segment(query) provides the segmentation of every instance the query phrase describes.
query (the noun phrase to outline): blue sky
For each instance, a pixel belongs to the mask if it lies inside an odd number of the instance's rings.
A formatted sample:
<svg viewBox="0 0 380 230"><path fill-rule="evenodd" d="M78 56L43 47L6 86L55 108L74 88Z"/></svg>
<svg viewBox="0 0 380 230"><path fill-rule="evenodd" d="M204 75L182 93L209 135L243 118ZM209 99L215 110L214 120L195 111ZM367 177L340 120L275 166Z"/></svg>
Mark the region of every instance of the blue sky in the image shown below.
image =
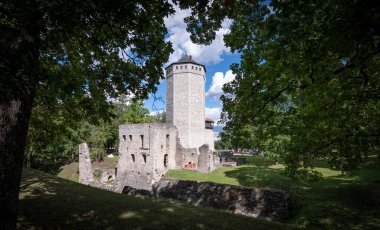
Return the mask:
<svg viewBox="0 0 380 230"><path fill-rule="evenodd" d="M165 19L165 23L169 33L166 39L172 42L174 51L170 56L168 63L166 63L164 67L168 66L169 64L178 60L185 54L192 55L193 59L206 66L206 83L205 87L206 93L206 105L205 112L207 117L217 121L220 119L220 113L222 109L222 105L219 99L222 94L222 90L221 89L224 84L234 79L235 77L230 69L231 64L240 62L240 55L231 53L229 49L225 45L223 39L223 35L229 32L229 26L231 22L227 20L223 22L222 26L223 27L216 32L216 38L209 46L197 45L191 42L190 35L186 30L186 26L183 20L185 16L189 15L190 11L180 10L177 8L175 14L170 17ZM156 110L165 110L166 83L163 79L158 86L155 96L156 97L162 98L162 101L155 101L153 95L145 102L145 107L149 109L152 113ZM217 126L215 130L217 132L221 130L221 126Z"/></svg>

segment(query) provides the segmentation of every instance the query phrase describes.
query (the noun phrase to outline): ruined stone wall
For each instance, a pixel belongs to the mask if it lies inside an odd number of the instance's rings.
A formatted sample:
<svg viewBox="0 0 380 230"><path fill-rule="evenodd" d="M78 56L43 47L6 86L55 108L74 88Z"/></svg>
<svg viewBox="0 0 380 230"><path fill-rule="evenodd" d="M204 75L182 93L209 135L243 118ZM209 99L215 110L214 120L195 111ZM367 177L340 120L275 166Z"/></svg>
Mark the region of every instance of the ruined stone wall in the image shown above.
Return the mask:
<svg viewBox="0 0 380 230"><path fill-rule="evenodd" d="M180 180L165 178L153 185L151 191L142 190L126 187L123 189L123 193L130 195L147 195L160 198L174 199L197 205L210 207L234 213L262 219L275 220L281 221L286 220L289 216L289 197L286 192L279 190L274 190L242 187L222 184L218 184L210 182L201 182Z"/></svg>
<svg viewBox="0 0 380 230"><path fill-rule="evenodd" d="M181 139L177 139L176 159L176 169L196 170L197 170L198 166L198 156L199 156L196 148L186 148L181 145L180 140Z"/></svg>
<svg viewBox="0 0 380 230"><path fill-rule="evenodd" d="M214 167L215 168L222 166L222 161L221 157L217 156L218 155L213 155L213 159Z"/></svg>
<svg viewBox="0 0 380 230"><path fill-rule="evenodd" d="M150 189L152 184L159 180L169 169L175 169L176 138L176 128L172 125L160 123L147 123L145 124L140 124L120 125L119 130L119 137L120 141L119 148L119 160L117 166L117 181L120 187L127 185L135 188Z"/></svg>
<svg viewBox="0 0 380 230"><path fill-rule="evenodd" d="M88 185L93 181L94 181L92 165L91 164L90 154L89 149L87 143L83 143L79 145L79 183Z"/></svg>
<svg viewBox="0 0 380 230"><path fill-rule="evenodd" d="M214 165L214 158L213 153L207 144L203 145L199 148L198 149L194 148L184 148L181 144L179 140L177 140L177 144L176 161L177 166L176 169L191 170L198 171L203 173L207 173L212 171L216 168Z"/></svg>
<svg viewBox="0 0 380 230"><path fill-rule="evenodd" d="M198 162L198 169L197 169L199 172L206 173L212 172L215 168L214 163L213 153L207 144L204 145L203 145L198 149L199 153Z"/></svg>

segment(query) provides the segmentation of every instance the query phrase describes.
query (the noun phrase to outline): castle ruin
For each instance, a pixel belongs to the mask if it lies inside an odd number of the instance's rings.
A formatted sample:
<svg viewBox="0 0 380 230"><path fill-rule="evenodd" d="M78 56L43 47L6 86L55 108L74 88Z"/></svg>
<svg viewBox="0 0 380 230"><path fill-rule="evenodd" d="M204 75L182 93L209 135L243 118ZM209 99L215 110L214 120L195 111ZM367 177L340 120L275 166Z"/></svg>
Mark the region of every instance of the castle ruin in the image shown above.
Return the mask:
<svg viewBox="0 0 380 230"><path fill-rule="evenodd" d="M116 178L116 182L118 189L128 186L138 189L150 190L153 184L160 180L168 170L175 169L192 170L207 173L215 169L215 165L219 163L219 157L213 155L214 148L213 121L209 119L205 118L205 76L206 70L205 66L194 61L191 56L184 56L177 62L170 64L166 69L166 76L167 84L166 93L167 97L166 102L166 113L167 119L166 123L123 124L119 126L119 158L113 178ZM82 167L79 174L86 172L83 168L87 166L88 162L83 160L86 158L82 155ZM82 177L88 179L88 175ZM83 145L80 150L83 152ZM87 183L82 180L81 183Z"/></svg>

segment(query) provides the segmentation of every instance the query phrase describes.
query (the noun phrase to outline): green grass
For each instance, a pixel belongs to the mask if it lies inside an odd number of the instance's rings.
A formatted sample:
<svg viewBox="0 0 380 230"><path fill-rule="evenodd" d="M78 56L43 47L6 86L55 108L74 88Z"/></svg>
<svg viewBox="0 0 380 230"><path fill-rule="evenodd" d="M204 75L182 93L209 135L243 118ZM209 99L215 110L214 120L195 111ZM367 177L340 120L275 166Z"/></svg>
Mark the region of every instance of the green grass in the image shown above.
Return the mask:
<svg viewBox="0 0 380 230"><path fill-rule="evenodd" d="M72 163L65 165L60 168L60 171L57 176L71 181L78 182L79 180L79 166L78 162L72 162Z"/></svg>
<svg viewBox="0 0 380 230"><path fill-rule="evenodd" d="M380 229L380 166L376 161L376 157L372 156L371 158L363 163L361 169L354 171L352 175L342 175L339 171L330 169L326 164L320 163L315 169L323 175L323 179L316 181L312 181L300 178L296 180L287 177L283 174L284 170L284 166L268 159L257 157L248 157L248 164L236 167L218 169L209 174L204 174L191 171L170 171L166 176L168 177L187 180L206 181L250 187L257 187L287 190L291 196L292 216L288 222L300 227L310 228L339 229Z"/></svg>
<svg viewBox="0 0 380 230"><path fill-rule="evenodd" d="M62 166L59 171L60 171L57 176L61 178L76 182L80 181L79 180L79 166L78 162L72 162L72 163ZM95 173L97 171L99 172L98 168L105 169L114 169L116 166L118 160L118 156L114 156L113 158L104 158L104 160L100 162L96 161L92 162L92 165Z"/></svg>
<svg viewBox="0 0 380 230"><path fill-rule="evenodd" d="M194 206L174 201L153 200L149 198L133 197L93 188L37 171L25 168L20 189L20 212L18 224L18 229L291 229L291 226L274 222L265 221L228 213L208 208Z"/></svg>

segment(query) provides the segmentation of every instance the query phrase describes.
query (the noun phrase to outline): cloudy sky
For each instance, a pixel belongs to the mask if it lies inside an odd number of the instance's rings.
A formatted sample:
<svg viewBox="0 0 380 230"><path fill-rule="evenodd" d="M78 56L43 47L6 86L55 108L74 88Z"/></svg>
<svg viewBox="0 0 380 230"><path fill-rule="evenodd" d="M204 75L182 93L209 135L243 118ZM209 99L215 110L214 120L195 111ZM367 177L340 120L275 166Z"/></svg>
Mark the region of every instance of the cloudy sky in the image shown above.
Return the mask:
<svg viewBox="0 0 380 230"><path fill-rule="evenodd" d="M168 29L169 35L167 39L172 42L174 50L169 59L167 65L180 59L185 54L192 55L193 59L206 66L206 84L205 88L206 92L206 105L205 112L207 117L217 121L220 119L220 114L222 107L222 105L219 99L222 94L222 88L223 84L234 79L234 75L230 69L230 64L239 62L239 54L232 54L223 41L223 35L228 32L229 21L225 21L222 28L217 32L216 38L210 46L198 45L191 42L190 35L186 30L186 26L183 20L183 18L189 15L189 11L175 9L177 10L176 14L170 17L165 20ZM165 93L166 83L164 79L158 87L158 90L155 96L163 98L161 102L156 100L155 101L153 95L146 101L145 105L152 113L156 110L165 110ZM217 127L214 131L220 131L221 127Z"/></svg>

